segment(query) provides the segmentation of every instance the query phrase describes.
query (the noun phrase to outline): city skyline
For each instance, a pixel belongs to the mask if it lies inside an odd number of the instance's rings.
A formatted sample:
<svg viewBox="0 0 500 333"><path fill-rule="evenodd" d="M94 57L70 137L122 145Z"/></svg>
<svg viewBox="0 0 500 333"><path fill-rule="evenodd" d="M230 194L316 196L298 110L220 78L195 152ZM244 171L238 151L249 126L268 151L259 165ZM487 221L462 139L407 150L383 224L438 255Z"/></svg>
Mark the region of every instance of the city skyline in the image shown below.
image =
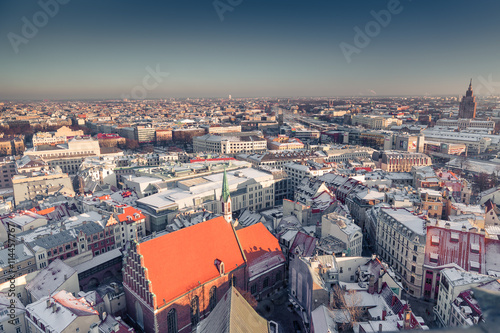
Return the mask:
<svg viewBox="0 0 500 333"><path fill-rule="evenodd" d="M460 1L451 6L445 3L417 2L408 0L346 3L321 3L281 2L269 4L262 1L222 1L138 5L133 2L65 2L43 1L26 4L0 2L0 27L3 36L0 42L0 74L0 100L81 99L121 99L128 95L140 98L219 98L231 95L235 98L260 97L421 96L461 95L471 77L476 96L500 94L500 72L497 65L500 47L494 43L496 18L500 3L485 0L471 10L469 2ZM35 32L23 27L38 21ZM163 74L145 81L145 77L156 71ZM368 40L359 37L358 31L368 36Z"/></svg>

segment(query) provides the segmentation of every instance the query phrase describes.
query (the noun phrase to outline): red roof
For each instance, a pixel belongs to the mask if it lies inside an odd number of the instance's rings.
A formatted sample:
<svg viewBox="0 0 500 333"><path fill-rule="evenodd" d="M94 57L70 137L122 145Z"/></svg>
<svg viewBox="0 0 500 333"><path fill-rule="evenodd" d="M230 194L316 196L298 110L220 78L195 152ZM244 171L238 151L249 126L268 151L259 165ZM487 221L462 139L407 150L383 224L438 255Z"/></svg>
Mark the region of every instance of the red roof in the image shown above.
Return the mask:
<svg viewBox="0 0 500 333"><path fill-rule="evenodd" d="M138 251L143 257L143 266L148 269L147 276L151 283L151 291L156 295L158 304L162 303L164 298L167 303L197 286L220 276L219 272L215 264L216 259L223 261L226 273L235 269L245 263L232 226L221 217L212 219L138 244Z"/></svg>
<svg viewBox="0 0 500 333"><path fill-rule="evenodd" d="M272 235L264 225L260 222L237 231L237 235L246 257L249 270L250 276L254 276L285 262L285 258L281 250L278 239Z"/></svg>
<svg viewBox="0 0 500 333"><path fill-rule="evenodd" d="M54 211L55 211L55 207L52 207L36 212L34 212L40 215L45 215L50 213Z"/></svg>
<svg viewBox="0 0 500 333"><path fill-rule="evenodd" d="M131 218L131 222L134 222L138 220L145 219L145 217L140 210L137 209L129 206L129 207L124 208L123 213L118 215L119 222L123 222L128 221L128 216L132 217ZM136 218L135 214L139 214Z"/></svg>

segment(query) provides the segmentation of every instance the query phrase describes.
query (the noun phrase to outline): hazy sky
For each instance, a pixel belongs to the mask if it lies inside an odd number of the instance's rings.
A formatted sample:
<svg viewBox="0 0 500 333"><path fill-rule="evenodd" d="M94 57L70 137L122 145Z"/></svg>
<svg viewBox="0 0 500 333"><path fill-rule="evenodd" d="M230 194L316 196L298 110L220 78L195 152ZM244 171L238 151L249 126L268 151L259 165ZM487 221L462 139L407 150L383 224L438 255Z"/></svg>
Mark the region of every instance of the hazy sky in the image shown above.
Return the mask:
<svg viewBox="0 0 500 333"><path fill-rule="evenodd" d="M28 1L0 1L0 99L120 98L124 94L140 96L145 92L148 97L221 97L230 94L235 97L270 96L306 96L464 94L471 77L474 81L481 94L500 93L500 0L469 1L404 0L398 1L274 0L197 0L165 1L65 0L55 11L54 0ZM387 11L389 7L393 12L390 18L382 15L382 25L376 22L371 12ZM355 26L363 32L369 27L370 41L355 38ZM148 76L148 66L151 71L158 67L162 73L157 80ZM342 51L341 44L351 52L349 62ZM44 14L42 6L49 3L50 15ZM39 25L35 32L28 27L33 24Z"/></svg>

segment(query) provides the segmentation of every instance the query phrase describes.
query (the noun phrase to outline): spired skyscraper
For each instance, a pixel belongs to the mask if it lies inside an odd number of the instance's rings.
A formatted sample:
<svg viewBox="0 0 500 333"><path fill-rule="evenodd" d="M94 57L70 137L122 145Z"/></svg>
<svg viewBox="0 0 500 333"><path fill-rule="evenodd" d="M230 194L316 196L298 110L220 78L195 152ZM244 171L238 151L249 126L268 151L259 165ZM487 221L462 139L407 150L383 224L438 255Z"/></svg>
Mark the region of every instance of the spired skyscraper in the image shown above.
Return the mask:
<svg viewBox="0 0 500 333"><path fill-rule="evenodd" d="M459 119L464 118L471 119L476 117L476 105L475 96L473 96L472 84L472 80L471 78L470 83L468 89L465 96L463 96L459 106L459 112L458 117Z"/></svg>

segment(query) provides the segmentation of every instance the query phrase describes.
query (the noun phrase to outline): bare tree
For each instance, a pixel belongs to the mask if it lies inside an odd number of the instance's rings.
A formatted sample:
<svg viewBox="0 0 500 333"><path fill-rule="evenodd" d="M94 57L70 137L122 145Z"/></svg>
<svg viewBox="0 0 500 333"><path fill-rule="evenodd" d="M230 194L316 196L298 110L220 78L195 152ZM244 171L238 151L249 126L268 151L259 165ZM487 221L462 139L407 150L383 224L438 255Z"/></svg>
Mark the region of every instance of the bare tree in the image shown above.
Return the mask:
<svg viewBox="0 0 500 333"><path fill-rule="evenodd" d="M344 322L341 326L342 331L348 331L352 330L354 323L358 322L361 318L364 313L362 302L362 296L357 291L353 290L346 291L338 286L334 286L332 290L331 304L330 305L333 310L341 310L345 318Z"/></svg>
<svg viewBox="0 0 500 333"><path fill-rule="evenodd" d="M491 181L488 175L488 174L484 173L480 173L478 177L477 184L479 191L479 192L483 192L485 190L489 188L491 188Z"/></svg>

